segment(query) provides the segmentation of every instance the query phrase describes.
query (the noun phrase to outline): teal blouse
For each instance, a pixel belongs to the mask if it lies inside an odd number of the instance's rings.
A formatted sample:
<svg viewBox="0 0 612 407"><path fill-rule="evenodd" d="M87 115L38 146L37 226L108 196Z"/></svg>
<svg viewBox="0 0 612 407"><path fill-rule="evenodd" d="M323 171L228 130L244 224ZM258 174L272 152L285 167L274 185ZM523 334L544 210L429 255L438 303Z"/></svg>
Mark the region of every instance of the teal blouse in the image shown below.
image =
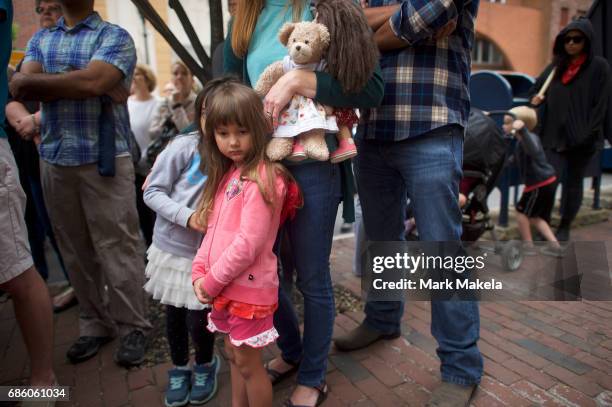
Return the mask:
<svg viewBox="0 0 612 407"><path fill-rule="evenodd" d="M279 42L278 33L283 23L292 21L293 10L286 0L266 0L258 20L250 42L246 58L240 58L235 55L231 46L231 39L233 20L229 25L229 32L224 44L224 73L238 75L248 85L255 83L267 66L281 59L287 55L287 49ZM356 93L345 93L339 81L332 77L329 73L315 71L317 85L315 99L319 103L335 107L345 107L367 109L379 106L382 101L384 89L384 85L380 68L378 65L372 77L361 91ZM340 164L343 188L343 217L346 222L354 222L354 207L353 198L355 191L354 181L350 161L345 161ZM310 9L306 4L302 17L302 21L312 21L313 17ZM327 135L328 146L332 152L337 147L335 137Z"/></svg>

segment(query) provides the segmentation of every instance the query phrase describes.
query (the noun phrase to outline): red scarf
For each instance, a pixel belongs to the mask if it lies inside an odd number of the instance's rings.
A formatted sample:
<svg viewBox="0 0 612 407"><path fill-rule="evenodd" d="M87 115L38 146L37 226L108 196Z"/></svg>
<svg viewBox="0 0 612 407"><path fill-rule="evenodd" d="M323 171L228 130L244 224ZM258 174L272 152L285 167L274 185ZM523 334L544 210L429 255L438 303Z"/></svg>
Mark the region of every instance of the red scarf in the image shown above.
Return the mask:
<svg viewBox="0 0 612 407"><path fill-rule="evenodd" d="M587 54L583 53L575 60L571 62L566 70L563 74L562 79L562 83L565 85L572 81L579 71L581 67L587 59Z"/></svg>

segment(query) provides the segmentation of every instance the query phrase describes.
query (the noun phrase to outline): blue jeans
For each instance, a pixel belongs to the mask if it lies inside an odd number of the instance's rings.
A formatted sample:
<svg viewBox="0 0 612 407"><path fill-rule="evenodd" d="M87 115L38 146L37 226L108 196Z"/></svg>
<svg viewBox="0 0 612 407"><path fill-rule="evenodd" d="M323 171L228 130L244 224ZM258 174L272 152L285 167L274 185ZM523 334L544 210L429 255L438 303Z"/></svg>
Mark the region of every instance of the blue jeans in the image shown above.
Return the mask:
<svg viewBox="0 0 612 407"><path fill-rule="evenodd" d="M287 233L292 250L297 277L296 285L304 297L304 336L300 337L299 322L290 297L281 284L279 288L279 306L274 317L274 324L280 336L277 342L284 360L300 364L297 379L298 384L311 387L320 385L325 377L327 366L327 356L330 348L335 316L335 308L329 261L331 251L334 225L341 196L340 174L338 166L327 162L317 162L288 167L300 186L304 199L304 206L297 213L294 219L286 223L283 233Z"/></svg>
<svg viewBox="0 0 612 407"><path fill-rule="evenodd" d="M456 126L446 126L418 137L398 142L384 142L357 140L358 155L355 160L355 170L366 233L371 241L397 241L404 240L406 205L406 195L411 199L420 239L424 241L459 241L461 236L461 213L458 204L458 186L462 173L463 128ZM432 314L431 331L438 343L437 353L441 361L441 374L444 381L464 385L478 383L482 375L483 361L477 346L479 335L479 310L477 302L461 301L431 301ZM399 332L405 302L385 302L371 301L366 303L364 323L375 330L387 334Z"/></svg>

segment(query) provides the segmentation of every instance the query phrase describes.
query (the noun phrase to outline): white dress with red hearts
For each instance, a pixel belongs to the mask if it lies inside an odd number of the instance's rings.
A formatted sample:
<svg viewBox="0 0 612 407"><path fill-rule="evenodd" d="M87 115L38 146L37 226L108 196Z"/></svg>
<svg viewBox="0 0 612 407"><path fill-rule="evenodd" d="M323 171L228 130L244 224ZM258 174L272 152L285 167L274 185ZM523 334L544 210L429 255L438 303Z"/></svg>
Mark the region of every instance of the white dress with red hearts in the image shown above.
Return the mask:
<svg viewBox="0 0 612 407"><path fill-rule="evenodd" d="M273 137L295 137L310 130L321 129L329 133L339 132L335 117L327 115L322 104L316 102L312 99L295 93L288 106L280 115L278 125L274 132ZM292 61L290 56L286 56L283 60L283 65L285 72L297 69L313 71L318 71L323 70L326 62L322 61L317 64L297 64Z"/></svg>

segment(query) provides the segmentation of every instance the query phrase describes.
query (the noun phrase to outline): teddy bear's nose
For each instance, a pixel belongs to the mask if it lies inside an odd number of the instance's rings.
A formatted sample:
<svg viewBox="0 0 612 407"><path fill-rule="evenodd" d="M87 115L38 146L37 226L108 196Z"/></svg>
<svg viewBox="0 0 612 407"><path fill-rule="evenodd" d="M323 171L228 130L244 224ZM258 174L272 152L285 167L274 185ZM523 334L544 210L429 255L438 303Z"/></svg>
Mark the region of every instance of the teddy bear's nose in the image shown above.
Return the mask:
<svg viewBox="0 0 612 407"><path fill-rule="evenodd" d="M299 51L301 50L301 46L297 45L299 46L296 46L296 50Z"/></svg>

